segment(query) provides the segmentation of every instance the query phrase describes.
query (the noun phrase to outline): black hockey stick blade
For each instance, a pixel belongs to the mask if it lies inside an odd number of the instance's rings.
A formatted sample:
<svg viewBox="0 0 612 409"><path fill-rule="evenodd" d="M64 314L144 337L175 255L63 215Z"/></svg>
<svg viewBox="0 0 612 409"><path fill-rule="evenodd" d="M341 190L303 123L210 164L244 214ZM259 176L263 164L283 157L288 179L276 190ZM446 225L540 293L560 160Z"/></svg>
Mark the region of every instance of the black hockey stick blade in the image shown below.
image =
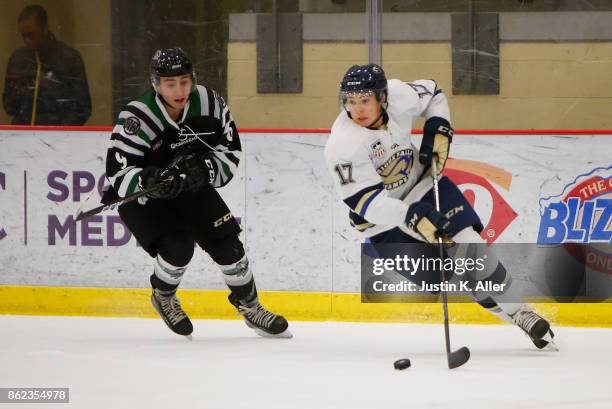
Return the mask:
<svg viewBox="0 0 612 409"><path fill-rule="evenodd" d="M148 194L156 191L160 189L172 180L172 178L169 178L152 187L148 189L141 190L133 193L123 198L119 198L112 201L110 203L104 204L84 212L79 208L76 213L74 219L75 221L79 221L83 220L100 213L110 210L112 210L119 206L130 202L138 199Z"/></svg>
<svg viewBox="0 0 612 409"><path fill-rule="evenodd" d="M107 204L101 205L85 212L82 212L79 208L77 211L74 220L79 221L83 220L100 213L110 210L112 210L121 205L132 201L144 196L154 190L160 189L157 186L157 189L151 189L144 191L139 191L135 193L124 198L120 198L113 201Z"/></svg>
<svg viewBox="0 0 612 409"><path fill-rule="evenodd" d="M470 356L470 350L464 346L459 349L448 354L448 363L449 369L453 369L461 366L469 360Z"/></svg>

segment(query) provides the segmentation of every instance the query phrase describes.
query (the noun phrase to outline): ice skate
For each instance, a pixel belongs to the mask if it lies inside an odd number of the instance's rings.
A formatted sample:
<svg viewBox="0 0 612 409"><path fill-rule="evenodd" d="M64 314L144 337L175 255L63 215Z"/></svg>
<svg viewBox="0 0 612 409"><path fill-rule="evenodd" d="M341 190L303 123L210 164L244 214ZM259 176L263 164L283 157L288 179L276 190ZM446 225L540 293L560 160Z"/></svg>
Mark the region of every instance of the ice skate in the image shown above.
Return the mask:
<svg viewBox="0 0 612 409"><path fill-rule="evenodd" d="M528 305L524 304L516 313L511 316L514 323L526 333L538 349L542 349L547 347L550 349L559 350L554 342L554 334L550 327L549 322L538 314Z"/></svg>
<svg viewBox="0 0 612 409"><path fill-rule="evenodd" d="M193 326L189 318L182 308L175 292L167 295L162 293L159 289L154 289L151 298L151 303L169 328L177 334L185 336L190 339L193 331Z"/></svg>
<svg viewBox="0 0 612 409"><path fill-rule="evenodd" d="M229 299L243 317L246 324L255 331L256 334L263 337L288 338L292 338L292 334L288 329L288 323L284 317L273 313L267 310L257 301L253 304L249 306L242 303L230 294Z"/></svg>

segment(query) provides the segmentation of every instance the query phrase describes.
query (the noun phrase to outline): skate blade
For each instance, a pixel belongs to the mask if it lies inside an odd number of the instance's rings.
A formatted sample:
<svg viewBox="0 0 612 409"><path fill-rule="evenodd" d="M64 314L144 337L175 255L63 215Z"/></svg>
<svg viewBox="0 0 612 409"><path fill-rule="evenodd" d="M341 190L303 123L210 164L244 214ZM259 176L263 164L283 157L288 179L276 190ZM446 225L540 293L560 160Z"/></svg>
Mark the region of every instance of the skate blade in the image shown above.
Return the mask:
<svg viewBox="0 0 612 409"><path fill-rule="evenodd" d="M548 330L550 331L543 337L537 340L532 339L528 334L526 334L527 336L534 344L539 350L549 350L557 352L560 350L554 341L554 337L551 334L552 331ZM545 341L546 345L542 346L540 346L536 343Z"/></svg>
<svg viewBox="0 0 612 409"><path fill-rule="evenodd" d="M252 327L252 328L256 334L262 337L267 338L293 338L293 334L287 329L284 331L278 334L274 334L268 333L258 328L254 327Z"/></svg>
<svg viewBox="0 0 612 409"><path fill-rule="evenodd" d="M549 349L555 352L559 352L559 348L558 347L554 341L549 341L548 345L544 348Z"/></svg>
<svg viewBox="0 0 612 409"><path fill-rule="evenodd" d="M544 349L548 349L557 352L559 352L559 349L554 340L552 336L551 338L550 331L541 339L549 343L544 347Z"/></svg>
<svg viewBox="0 0 612 409"><path fill-rule="evenodd" d="M183 336L188 340L191 341L193 341L193 338L191 334Z"/></svg>

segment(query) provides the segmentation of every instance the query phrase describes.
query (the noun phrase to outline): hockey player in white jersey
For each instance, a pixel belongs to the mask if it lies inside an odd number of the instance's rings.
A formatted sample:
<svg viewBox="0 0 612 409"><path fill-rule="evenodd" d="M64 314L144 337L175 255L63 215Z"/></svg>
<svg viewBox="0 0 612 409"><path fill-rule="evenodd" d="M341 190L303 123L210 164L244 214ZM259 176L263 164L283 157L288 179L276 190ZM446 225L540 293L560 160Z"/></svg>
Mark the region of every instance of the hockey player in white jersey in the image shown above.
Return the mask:
<svg viewBox="0 0 612 409"><path fill-rule="evenodd" d="M330 136L325 148L325 159L342 199L349 208L350 224L368 238L379 255L384 255L384 243L435 243L440 235L446 243L484 243L479 234L484 228L477 214L454 183L444 176L439 180L441 211L435 211L430 169L432 160L436 160L437 168L441 173L447 159L453 135L447 99L434 80L419 80L408 84L395 78L387 80L383 68L375 64L351 66L341 81L340 97L343 108L333 124ZM476 298L480 305L507 321L518 325L531 339L538 349L547 347L554 336L547 321L526 304L521 302L515 286L510 286L511 276L491 252L486 270L474 279L509 285L510 290L500 295ZM425 119L422 143L418 148L411 141L412 120L419 116ZM431 281L432 277L416 275L412 279ZM458 245L447 251L451 258ZM487 251L485 245L478 245L478 251Z"/></svg>

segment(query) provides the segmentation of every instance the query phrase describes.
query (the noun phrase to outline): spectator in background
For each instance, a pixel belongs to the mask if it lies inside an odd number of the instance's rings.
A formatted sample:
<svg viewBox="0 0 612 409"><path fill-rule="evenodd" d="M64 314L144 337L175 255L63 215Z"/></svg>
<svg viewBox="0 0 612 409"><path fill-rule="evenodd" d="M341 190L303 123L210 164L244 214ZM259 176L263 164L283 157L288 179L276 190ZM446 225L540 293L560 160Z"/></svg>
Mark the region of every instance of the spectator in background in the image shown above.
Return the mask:
<svg viewBox="0 0 612 409"><path fill-rule="evenodd" d="M4 108L8 115L13 116L12 124L19 125L83 125L91 115L91 101L83 61L79 52L56 39L49 29L46 9L38 5L31 5L24 8L18 18L18 28L26 46L13 52L7 66L3 99Z"/></svg>

